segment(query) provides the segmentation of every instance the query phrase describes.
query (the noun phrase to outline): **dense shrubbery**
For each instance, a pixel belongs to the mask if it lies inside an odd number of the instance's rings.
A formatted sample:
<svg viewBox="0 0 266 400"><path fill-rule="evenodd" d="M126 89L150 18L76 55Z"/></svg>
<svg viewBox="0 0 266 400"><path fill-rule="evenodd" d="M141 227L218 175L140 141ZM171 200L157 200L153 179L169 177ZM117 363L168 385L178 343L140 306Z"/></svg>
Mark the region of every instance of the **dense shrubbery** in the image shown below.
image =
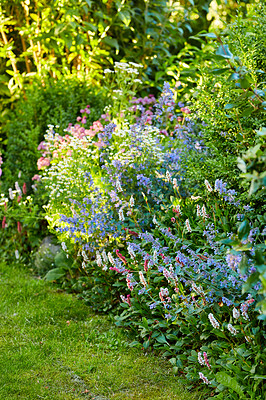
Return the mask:
<svg viewBox="0 0 266 400"><path fill-rule="evenodd" d="M12 185L14 178L21 170L22 179L26 180L28 186L30 186L31 178L36 172L36 164L39 154L37 148L44 135L48 124L58 125L62 133L68 123L74 123L79 113L80 107L87 104L91 104L89 119L92 122L101 116L104 108L107 104L101 93L96 94L86 83L75 78L66 80L62 79L55 83L52 79L46 83L46 87L40 87L37 83L29 86L25 92L25 95L13 104L13 110L9 112L6 122L2 127L3 151L3 157L4 161L3 170L3 178L6 186Z"/></svg>
<svg viewBox="0 0 266 400"><path fill-rule="evenodd" d="M112 310L116 315L116 323L135 334L133 345L160 349L169 358L175 373L182 373L193 386L201 380L212 389L212 397L219 399L262 399L265 357L264 342L266 292L265 269L265 140L265 84L262 79L264 65L259 48L255 46L256 59L253 63L243 42L246 35L250 43L257 43L260 29L264 30L263 17L259 17L254 26L248 21L235 26L223 39L213 34L200 34L219 41L209 45L216 52L208 55L209 74L205 71L189 105L182 102L183 90L181 81L172 90L166 82L158 99L153 96L136 97L140 66L134 63L116 63L113 70L105 70L107 85L112 92L112 105L99 115L93 114L88 102L83 102L79 115L63 113L61 131L52 123L39 147L38 173L34 188L40 196L49 196L43 210L50 230L62 245L50 254L51 270L43 269L47 280L57 281L67 290L74 291L97 311ZM15 193L9 189L9 197L2 195L1 212L4 241L12 241L9 251L18 250L20 240L26 246L37 234L39 227L30 224L29 218L39 213L38 202L25 197L27 185L18 182ZM41 257L42 249L35 260Z"/></svg>

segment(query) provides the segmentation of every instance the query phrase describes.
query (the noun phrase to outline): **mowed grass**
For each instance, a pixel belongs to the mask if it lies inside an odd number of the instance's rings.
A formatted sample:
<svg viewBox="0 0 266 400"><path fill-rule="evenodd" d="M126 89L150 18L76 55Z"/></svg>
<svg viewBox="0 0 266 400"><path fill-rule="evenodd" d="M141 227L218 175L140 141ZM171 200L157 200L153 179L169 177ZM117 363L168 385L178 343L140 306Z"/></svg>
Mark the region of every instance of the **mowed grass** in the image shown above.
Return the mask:
<svg viewBox="0 0 266 400"><path fill-rule="evenodd" d="M0 265L0 400L24 399L29 400L47 399L52 400L84 399L107 400L123 400L130 399L153 400L161 399L178 400L201 399L200 393L188 393L174 375L168 362L153 355L146 355L140 350L129 348L125 337L106 317L93 314L87 306L71 295L56 291L48 283L30 276L28 272L16 266Z"/></svg>

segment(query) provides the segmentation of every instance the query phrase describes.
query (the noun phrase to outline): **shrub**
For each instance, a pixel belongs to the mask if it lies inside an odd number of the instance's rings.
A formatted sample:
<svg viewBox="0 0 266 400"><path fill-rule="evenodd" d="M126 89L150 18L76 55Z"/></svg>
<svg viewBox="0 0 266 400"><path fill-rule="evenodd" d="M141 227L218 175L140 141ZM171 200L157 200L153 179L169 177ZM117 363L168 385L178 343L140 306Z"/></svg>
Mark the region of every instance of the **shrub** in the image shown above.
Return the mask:
<svg viewBox="0 0 266 400"><path fill-rule="evenodd" d="M9 119L3 128L3 133L6 137L4 143L5 147L3 157L4 159L2 179L6 188L13 185L14 177L21 171L23 178L29 187L32 177L36 172L36 163L39 155L37 149L38 145L42 139L48 124L59 125L62 132L69 122L74 122L79 112L80 106L91 103L91 114L87 117L93 121L99 117L103 111L105 104L102 93L97 94L93 89L87 86L85 82L74 79L63 79L57 82L48 81L46 86L43 87L36 83L28 87L25 93L25 97L20 98L14 106L13 112L9 114Z"/></svg>

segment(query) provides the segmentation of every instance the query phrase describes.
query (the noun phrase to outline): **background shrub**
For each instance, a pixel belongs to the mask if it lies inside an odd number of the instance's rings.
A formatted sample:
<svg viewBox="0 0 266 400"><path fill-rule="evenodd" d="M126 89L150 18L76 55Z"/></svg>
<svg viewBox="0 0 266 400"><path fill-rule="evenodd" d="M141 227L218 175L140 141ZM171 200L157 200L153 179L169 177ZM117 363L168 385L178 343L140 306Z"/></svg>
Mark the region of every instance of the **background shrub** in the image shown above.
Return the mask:
<svg viewBox="0 0 266 400"><path fill-rule="evenodd" d="M70 79L63 79L58 81L50 80L46 82L46 86L42 87L38 82L28 86L24 96L17 100L12 106L13 110L8 115L8 119L2 129L4 139L2 143L3 147L3 179L5 187L14 186L14 177L18 176L19 171L21 171L23 179L28 184L32 183L31 179L37 170L37 160L39 156L37 148L43 138L49 124L60 127L58 129L61 134L66 129L69 123L75 123L76 119L79 114L80 108L90 105L91 112L88 116L88 124L99 118L103 112L107 100L104 97L102 92L97 92L84 81L74 78Z"/></svg>

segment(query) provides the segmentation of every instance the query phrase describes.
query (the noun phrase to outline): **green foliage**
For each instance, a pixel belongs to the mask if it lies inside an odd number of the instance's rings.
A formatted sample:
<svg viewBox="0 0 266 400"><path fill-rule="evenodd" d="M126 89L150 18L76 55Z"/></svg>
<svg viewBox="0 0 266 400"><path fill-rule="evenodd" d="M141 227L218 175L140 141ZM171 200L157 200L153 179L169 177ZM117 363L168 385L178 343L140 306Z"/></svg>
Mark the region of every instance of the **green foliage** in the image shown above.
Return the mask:
<svg viewBox="0 0 266 400"><path fill-rule="evenodd" d="M37 149L39 143L41 142L49 124L60 126L61 135L69 123L75 123L80 109L88 104L91 105L91 113L88 118L91 122L99 118L106 104L101 93L98 93L83 81L73 78L67 80L63 79L56 82L52 80L47 81L45 87L40 86L37 82L29 86L22 97L13 104L13 110L8 113L5 117L5 123L2 128L4 154L3 175L4 187L13 186L15 178L21 170L22 176L29 187L31 183L31 179L37 170L37 160L39 156Z"/></svg>
<svg viewBox="0 0 266 400"><path fill-rule="evenodd" d="M254 12L247 21L239 18L241 28L238 29L237 23L228 26L221 36L211 33L200 33L197 37L212 39L211 44L213 52L203 56L207 66L201 70L202 79L194 93L194 100L191 105L191 109L206 125L202 127L198 137L206 147L201 156L195 157L193 151L190 158L187 154L184 161L188 172L186 184L191 187L195 187L206 178L212 179L218 176L236 186L243 185L246 189L246 184L241 182L235 160L244 152L246 148L254 145L256 131L263 127L266 122L266 112L265 101L266 93L264 76L266 71L262 69L264 61L265 36L261 37L261 33L265 28L265 13L258 14ZM255 44L256 60L253 59L253 52L247 44ZM218 41L220 45L215 44L214 39Z"/></svg>

